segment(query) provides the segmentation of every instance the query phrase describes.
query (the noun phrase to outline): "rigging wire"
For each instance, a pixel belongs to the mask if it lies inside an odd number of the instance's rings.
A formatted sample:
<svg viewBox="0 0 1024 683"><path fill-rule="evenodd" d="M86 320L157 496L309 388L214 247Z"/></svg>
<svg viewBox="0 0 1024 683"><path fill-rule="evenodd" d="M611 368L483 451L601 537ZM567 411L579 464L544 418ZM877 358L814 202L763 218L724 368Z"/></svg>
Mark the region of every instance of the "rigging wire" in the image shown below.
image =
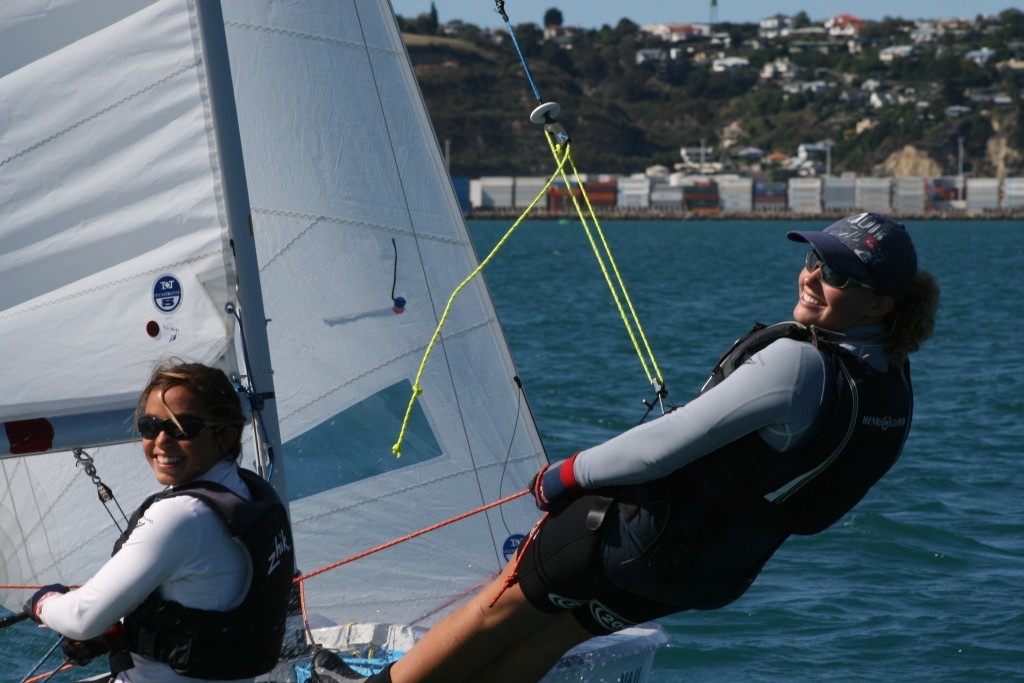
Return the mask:
<svg viewBox="0 0 1024 683"><path fill-rule="evenodd" d="M109 486L104 483L99 476L92 457L87 452L80 448L74 448L72 452L76 460L76 466L83 468L85 473L96 486L99 500L104 504L104 508L119 532L123 534L124 530L110 509L110 502L114 503L127 526L128 518Z"/></svg>
<svg viewBox="0 0 1024 683"><path fill-rule="evenodd" d="M234 382L237 392L246 395L252 416L256 471L268 482L272 477L275 463L275 456L272 443L266 430L262 415L265 400L275 398L273 391L262 394L257 393L252 383L247 338L239 309L235 303L229 301L225 306L225 311L234 317L238 326L242 355L243 375L232 374L230 379ZM266 456L266 462L261 458L262 454Z"/></svg>

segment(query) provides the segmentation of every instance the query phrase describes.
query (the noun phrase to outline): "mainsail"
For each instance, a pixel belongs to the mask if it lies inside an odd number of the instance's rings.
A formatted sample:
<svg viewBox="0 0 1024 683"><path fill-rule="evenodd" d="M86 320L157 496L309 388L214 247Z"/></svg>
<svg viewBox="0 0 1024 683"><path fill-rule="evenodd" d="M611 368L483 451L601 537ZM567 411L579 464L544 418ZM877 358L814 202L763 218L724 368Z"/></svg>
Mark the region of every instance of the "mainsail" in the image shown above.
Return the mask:
<svg viewBox="0 0 1024 683"><path fill-rule="evenodd" d="M277 4L239 0L225 3L224 12L264 291L293 523L301 569L306 572L523 489L543 461L541 444L515 380L515 371L487 291L479 280L461 292L427 367L399 459L392 453L420 361L450 294L478 263L397 26L387 0ZM435 614L491 576L538 517L531 504L521 500L307 581L306 596L310 610L335 622L362 621L426 625Z"/></svg>

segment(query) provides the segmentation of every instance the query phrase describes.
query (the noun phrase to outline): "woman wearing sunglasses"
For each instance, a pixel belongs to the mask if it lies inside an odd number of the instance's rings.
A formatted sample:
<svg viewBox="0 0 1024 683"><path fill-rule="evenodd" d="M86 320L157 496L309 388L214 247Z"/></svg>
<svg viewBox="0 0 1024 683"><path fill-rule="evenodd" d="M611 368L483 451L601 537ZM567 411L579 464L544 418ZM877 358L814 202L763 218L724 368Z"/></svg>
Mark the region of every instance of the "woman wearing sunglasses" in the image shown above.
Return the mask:
<svg viewBox="0 0 1024 683"><path fill-rule="evenodd" d="M175 362L158 366L140 398L137 413L143 453L159 484L169 487L147 499L132 516L109 561L81 588L71 591L57 584L39 590L24 607L31 617L64 635L62 646L68 658L80 664L110 650L111 680L141 683L216 680L250 681L276 664L281 647L293 572L292 540L286 510L271 486L237 464L245 418L236 389L221 370L200 364Z"/></svg>
<svg viewBox="0 0 1024 683"><path fill-rule="evenodd" d="M531 488L540 509L550 512L537 533L496 581L429 632L405 657L370 681L526 681L539 679L567 649L589 638L683 610L719 608L743 595L776 549L792 534L813 534L824 530L852 508L897 459L910 427L913 401L907 356L931 335L939 290L933 278L918 268L915 249L904 226L881 215L868 213L844 218L820 232L790 232L788 237L812 247L798 276L794 321L753 330L724 355L698 397L683 407L540 471ZM343 668L321 654L319 680L344 680Z"/></svg>

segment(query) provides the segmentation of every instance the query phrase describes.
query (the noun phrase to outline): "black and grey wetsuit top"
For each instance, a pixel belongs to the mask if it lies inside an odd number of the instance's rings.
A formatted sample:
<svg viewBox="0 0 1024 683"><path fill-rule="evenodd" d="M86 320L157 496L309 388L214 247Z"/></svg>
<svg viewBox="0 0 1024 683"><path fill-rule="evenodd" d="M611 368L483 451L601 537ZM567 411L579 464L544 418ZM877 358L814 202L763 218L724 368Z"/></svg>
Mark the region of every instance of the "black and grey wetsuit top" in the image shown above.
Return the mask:
<svg viewBox="0 0 1024 683"><path fill-rule="evenodd" d="M805 342L782 337L758 352L723 381L684 406L656 420L637 426L610 440L580 453L574 463L574 476L584 489L633 484L661 478L745 435L756 432L770 448L782 454L801 447L812 438L822 412L829 409L828 385L830 381L827 353ZM886 326L852 328L842 333L821 334L877 371L884 373L888 368L885 346Z"/></svg>

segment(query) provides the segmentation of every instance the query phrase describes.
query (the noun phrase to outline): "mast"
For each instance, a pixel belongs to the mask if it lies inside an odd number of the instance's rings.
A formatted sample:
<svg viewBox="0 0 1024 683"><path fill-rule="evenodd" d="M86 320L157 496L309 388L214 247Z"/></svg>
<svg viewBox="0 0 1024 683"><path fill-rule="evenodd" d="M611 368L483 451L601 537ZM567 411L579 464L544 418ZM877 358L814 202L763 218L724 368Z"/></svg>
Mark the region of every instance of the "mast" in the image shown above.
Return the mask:
<svg viewBox="0 0 1024 683"><path fill-rule="evenodd" d="M250 209L248 192L222 12L219 2L208 0L193 0L210 98L209 103L216 142L215 154L224 194L223 202L237 275L237 312L240 321L243 344L243 362L253 394L253 417L257 464L284 501L288 500L265 315Z"/></svg>

